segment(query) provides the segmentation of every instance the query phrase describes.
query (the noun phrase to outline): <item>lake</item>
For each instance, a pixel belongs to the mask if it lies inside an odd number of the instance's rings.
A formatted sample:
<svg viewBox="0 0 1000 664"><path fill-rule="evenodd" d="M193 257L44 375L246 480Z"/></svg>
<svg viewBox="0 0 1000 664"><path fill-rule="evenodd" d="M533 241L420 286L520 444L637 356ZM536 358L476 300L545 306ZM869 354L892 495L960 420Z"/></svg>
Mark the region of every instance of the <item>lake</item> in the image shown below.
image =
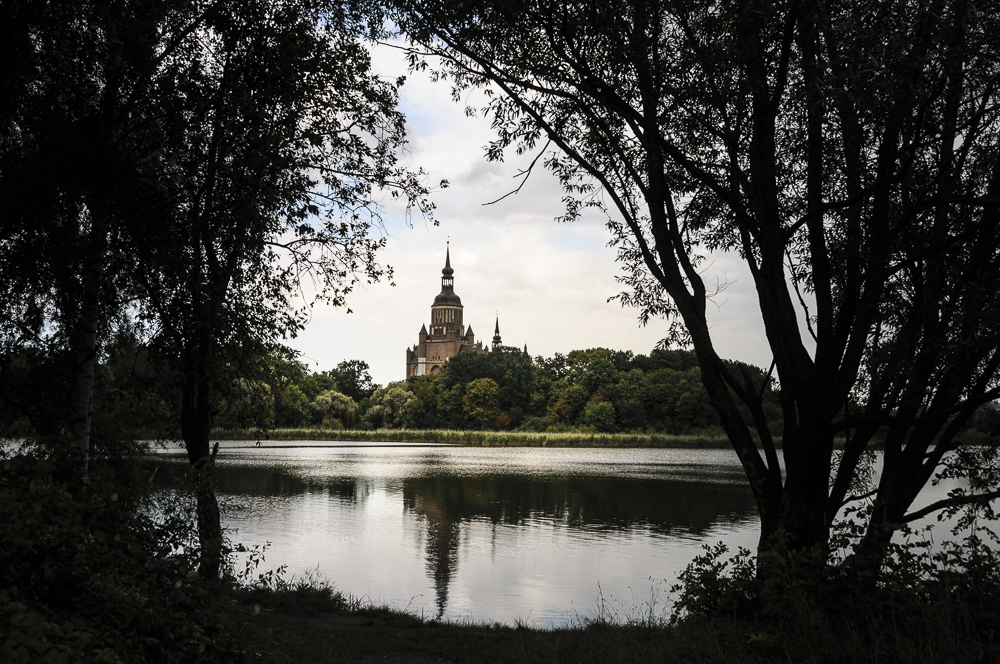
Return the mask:
<svg viewBox="0 0 1000 664"><path fill-rule="evenodd" d="M218 489L224 524L234 541L248 546L269 545L259 572L284 566L290 574L319 573L344 593L427 617L456 621L492 621L553 627L607 613L620 617L665 616L670 604L669 587L704 544L724 542L731 548L755 549L758 527L755 504L733 450L516 448L482 448L381 443L267 442L264 447L223 441L217 461ZM187 457L175 447L161 452L164 474L182 473ZM933 489L934 495L945 495L948 485Z"/></svg>

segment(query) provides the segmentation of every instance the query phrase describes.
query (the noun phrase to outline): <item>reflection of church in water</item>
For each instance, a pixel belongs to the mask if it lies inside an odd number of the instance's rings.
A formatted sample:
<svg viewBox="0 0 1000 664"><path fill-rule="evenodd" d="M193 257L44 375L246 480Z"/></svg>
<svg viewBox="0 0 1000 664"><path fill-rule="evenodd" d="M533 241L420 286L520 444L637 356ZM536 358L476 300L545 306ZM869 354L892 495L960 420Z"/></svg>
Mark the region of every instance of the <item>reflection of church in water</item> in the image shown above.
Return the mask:
<svg viewBox="0 0 1000 664"><path fill-rule="evenodd" d="M422 518L426 525L426 568L432 579L435 592L436 618L442 620L448 603L449 586L457 569L462 518L461 509L453 504L455 496L449 496L446 490L443 494L440 486L436 486L435 480L430 478L429 483L404 483L404 508Z"/></svg>
<svg viewBox="0 0 1000 664"><path fill-rule="evenodd" d="M418 343L411 348L406 348L406 378L439 373L448 359L462 353L469 352L483 354L489 353L489 346L483 347L482 342L476 342L471 325L464 327L463 316L463 306L459 297L454 291L454 271L450 265L450 247L446 252L446 264L442 271L442 288L432 304L430 330L423 324L418 335ZM494 350L502 345L497 317L494 336L492 341Z"/></svg>

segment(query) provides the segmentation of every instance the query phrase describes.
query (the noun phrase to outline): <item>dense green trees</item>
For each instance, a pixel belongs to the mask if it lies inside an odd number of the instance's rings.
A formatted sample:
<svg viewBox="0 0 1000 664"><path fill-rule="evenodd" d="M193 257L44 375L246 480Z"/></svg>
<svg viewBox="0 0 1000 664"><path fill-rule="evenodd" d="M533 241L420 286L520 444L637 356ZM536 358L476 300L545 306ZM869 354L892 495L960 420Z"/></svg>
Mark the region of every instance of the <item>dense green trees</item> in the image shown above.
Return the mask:
<svg viewBox="0 0 1000 664"><path fill-rule="evenodd" d="M533 431L649 431L684 434L720 426L701 380L691 352L655 350L648 356L604 349L592 349L533 359L517 349L503 348L488 355L464 354L451 359L440 374L403 380L375 390L370 398L360 400L358 426L381 428L517 429ZM769 417L777 419L780 409L777 397L760 369L740 364L741 369L766 385L763 395ZM316 423L301 419L295 425Z"/></svg>
<svg viewBox="0 0 1000 664"><path fill-rule="evenodd" d="M484 110L497 134L486 155L499 160L507 148L537 153L566 189L567 220L589 207L605 211L627 285L621 301L639 308L643 320L666 315L673 323L668 341L690 344L697 356L702 383L755 493L762 525L759 551L827 550L831 526L844 507L866 504L864 548L880 561L893 532L926 512L910 510L918 493L960 446L957 435L980 406L1000 396L1000 289L1000 64L1000 16L986 0L944 3L921 0L736 2L649 0L618 2L515 0L496 2L402 0L396 19L414 41L413 66L428 66L422 56L433 53L457 100L472 88L488 88ZM761 392L767 383L718 357L706 311L713 293L701 263L711 250L738 254L753 280L781 394L781 451ZM856 491L867 453L881 439L886 445L879 485ZM935 509L981 504L1000 495L995 483L940 502ZM835 455L833 438L847 434L847 450ZM685 406L680 417L700 417Z"/></svg>

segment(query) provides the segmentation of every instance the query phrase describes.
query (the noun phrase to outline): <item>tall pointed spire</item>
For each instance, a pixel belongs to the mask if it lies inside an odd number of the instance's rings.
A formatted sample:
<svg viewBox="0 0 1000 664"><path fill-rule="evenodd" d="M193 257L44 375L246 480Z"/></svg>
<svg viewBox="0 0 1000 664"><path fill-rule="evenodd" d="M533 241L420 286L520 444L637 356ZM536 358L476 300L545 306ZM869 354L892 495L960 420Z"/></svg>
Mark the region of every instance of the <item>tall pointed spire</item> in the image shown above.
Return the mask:
<svg viewBox="0 0 1000 664"><path fill-rule="evenodd" d="M450 264L450 246L446 248L446 262L445 266L442 270L442 275L441 279L442 287L441 293L437 297L434 302L434 306L441 305L454 305L461 306L461 302L457 295L454 294L454 271Z"/></svg>
<svg viewBox="0 0 1000 664"><path fill-rule="evenodd" d="M498 310L497 312L496 323L495 327L495 331L493 339L493 345L494 349L502 345L499 328Z"/></svg>
<svg viewBox="0 0 1000 664"><path fill-rule="evenodd" d="M450 265L450 240L446 245L446 264L441 273L445 276L451 276L454 272Z"/></svg>

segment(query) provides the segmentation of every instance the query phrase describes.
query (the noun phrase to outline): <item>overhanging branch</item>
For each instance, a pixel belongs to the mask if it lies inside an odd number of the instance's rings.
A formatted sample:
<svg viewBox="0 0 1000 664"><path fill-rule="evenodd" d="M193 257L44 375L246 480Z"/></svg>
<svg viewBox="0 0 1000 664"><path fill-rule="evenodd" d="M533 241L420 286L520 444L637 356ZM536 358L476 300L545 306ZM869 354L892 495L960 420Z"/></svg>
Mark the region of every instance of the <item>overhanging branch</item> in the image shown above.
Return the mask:
<svg viewBox="0 0 1000 664"><path fill-rule="evenodd" d="M902 520L903 523L911 523L937 511L948 508L978 503L986 504L1000 497L1000 490L996 490L986 493L957 496L937 501L921 509L904 516Z"/></svg>

